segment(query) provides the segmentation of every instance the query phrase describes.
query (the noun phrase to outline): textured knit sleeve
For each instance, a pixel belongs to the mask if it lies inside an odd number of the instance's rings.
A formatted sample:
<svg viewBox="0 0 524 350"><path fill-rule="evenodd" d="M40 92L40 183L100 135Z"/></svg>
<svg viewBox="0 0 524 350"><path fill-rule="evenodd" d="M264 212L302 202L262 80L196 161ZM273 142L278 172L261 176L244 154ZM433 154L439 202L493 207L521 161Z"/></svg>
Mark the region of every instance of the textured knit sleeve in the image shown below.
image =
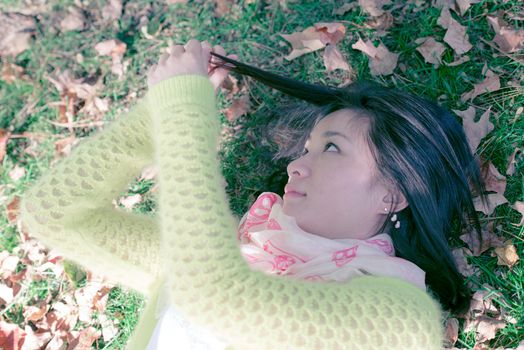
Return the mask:
<svg viewBox="0 0 524 350"><path fill-rule="evenodd" d="M160 233L157 219L148 215L124 211L112 205L112 200L127 189L131 181L139 175L143 167L154 162L151 134L151 120L144 103L139 103L117 120L112 122L102 131L81 141L73 150L68 157L60 161L29 188L23 196L20 211L21 220L29 235L39 240L45 245L56 250L64 257L81 265L94 273L106 276L110 280L136 290L149 297L150 287L159 274L159 260L158 256Z"/></svg>
<svg viewBox="0 0 524 350"><path fill-rule="evenodd" d="M414 285L395 278L372 276L358 277L346 283L302 281L267 275L250 269L241 255L236 237L238 222L230 210L217 154L217 141L220 129L212 85L205 76L183 75L162 81L147 93L153 124L157 163L159 167L159 217L161 225L162 261L166 266L170 301L190 320L211 330L239 349L441 349L443 340L442 311L437 301Z"/></svg>

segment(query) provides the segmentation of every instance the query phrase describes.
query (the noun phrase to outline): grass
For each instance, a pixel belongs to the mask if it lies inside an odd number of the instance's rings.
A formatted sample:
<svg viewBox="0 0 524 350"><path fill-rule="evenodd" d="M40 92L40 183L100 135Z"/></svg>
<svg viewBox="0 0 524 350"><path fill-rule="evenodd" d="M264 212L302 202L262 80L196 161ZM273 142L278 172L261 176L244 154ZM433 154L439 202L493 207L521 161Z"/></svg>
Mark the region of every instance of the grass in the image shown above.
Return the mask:
<svg viewBox="0 0 524 350"><path fill-rule="evenodd" d="M46 77L68 69L76 77L99 77L104 83L98 97L109 97L110 109L103 117L109 123L145 93L147 69L157 61L162 49L173 43L184 43L192 38L222 45L228 53L236 53L242 61L305 81L339 85L348 77L341 71L326 73L320 51L304 55L292 61L282 59L291 49L279 34L299 31L320 22L343 22L348 32L339 47L359 78L371 79L437 100L449 109L465 110L471 105L482 110L491 107L494 130L479 144L478 153L491 161L504 175L508 158L516 146L523 148L524 119L515 117L518 107L523 105L522 65L513 54L493 56L499 52L481 39L491 42L494 34L484 17L502 10L518 15L519 1L481 1L470 8L463 17L452 15L466 28L473 47L467 54L471 60L456 67L441 65L437 71L416 51L415 38L433 35L441 43L446 31L436 24L441 11L429 7L415 13L415 3L391 11L395 22L386 36L379 38L374 30L363 28L369 17L358 9L339 16L331 13L344 2L326 1L287 2L288 12L277 2L235 1L228 13L218 18L214 12L214 2L205 1L168 5L161 1L127 1L120 20L105 25L98 21L105 1L92 1L85 7L92 21L84 31L60 32L58 24L74 1L60 0L52 3L47 10L37 15L37 28L34 40L28 49L14 58L2 58L2 63L11 62L24 68L29 81L17 80L11 85L0 79L0 128L11 130L14 135L26 132L43 133L42 141L33 143L25 137L9 139L0 171L4 196L9 199L19 196L55 162L54 142L68 136L68 130L49 124L57 119L57 108L49 104L60 99L59 93ZM225 127L244 126L225 141L220 155L232 211L240 218L260 193L265 191L280 192L287 181L286 162L270 162L271 146L256 136L283 97L274 91L247 80L253 105L248 114L230 124L222 113L219 118ZM498 265L490 250L481 256L469 258L469 263L482 271L469 279L480 290L485 282L502 293L494 302L504 306L517 323L510 323L489 342L490 347L516 348L522 338L524 322L524 273L521 261L511 269ZM119 321L120 333L109 343L97 342L98 349L122 349L133 330L144 304L142 295L116 287L110 293L106 315ZM385 43L389 50L400 54L399 63L406 67L405 72L398 68L389 76L371 77L366 56L350 47L359 37ZM58 290L71 293L86 282L80 273L79 279L57 283L41 281L29 284L29 293L1 317L23 327L22 305L30 305L51 295L58 295ZM524 228L512 225L520 221L520 215L507 204L498 207L486 220L493 220L504 239L512 238L519 256L524 256ZM111 58L97 56L94 44L114 37L126 43L127 49L123 59L130 61L124 79L120 80L110 72ZM498 92L481 95L472 101L462 102L459 97L481 80L484 65L500 75L503 88ZM12 253L21 242L15 223L8 220L4 209L0 217L0 249ZM157 204L151 191L154 181L136 181L129 186L128 194L144 194L144 201L133 210L154 213ZM510 203L524 200L523 168L521 163L512 177L508 175L505 195ZM462 331L464 320L460 320L460 332L456 347L472 350L475 345L475 333ZM8 0L0 4L0 10L7 12L22 8L23 1ZM97 132L96 128L75 128L74 133L77 138L87 137ZM15 182L7 174L17 166L23 167L27 173ZM149 39L140 31L141 18L147 18L146 29L155 39ZM442 61L451 62L455 59L448 45ZM218 103L222 111L232 103L221 95ZM523 21L512 20L509 24L521 30ZM520 87L508 87L508 81L515 81ZM28 105L32 106L27 113L23 111Z"/></svg>

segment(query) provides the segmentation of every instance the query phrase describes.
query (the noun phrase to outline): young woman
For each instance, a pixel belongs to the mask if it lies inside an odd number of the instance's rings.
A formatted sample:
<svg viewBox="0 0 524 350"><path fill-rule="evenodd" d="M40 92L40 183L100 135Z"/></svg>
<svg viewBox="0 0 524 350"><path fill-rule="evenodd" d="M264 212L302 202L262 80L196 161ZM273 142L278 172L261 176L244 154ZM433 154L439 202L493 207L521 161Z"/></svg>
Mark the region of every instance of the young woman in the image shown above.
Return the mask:
<svg viewBox="0 0 524 350"><path fill-rule="evenodd" d="M226 57L223 48L191 40L185 46L177 45L148 72L149 93L131 112L101 134L78 147L64 163L41 180L22 202L21 215L31 234L95 272L101 273L124 285L144 292L150 301L129 345L133 349L180 348L180 342L222 349L227 346L243 348L344 349L352 348L441 349L443 334L441 308L459 312L468 306L469 294L455 265L447 241L453 224L469 224L467 217L480 229L472 201L468 180L482 193L483 183L462 129L449 112L423 98L363 81L339 88L307 84L271 74ZM214 92L230 70L249 76L306 102L291 110L274 126L282 146L275 158L287 157L289 181L283 199L271 192L262 193L239 223L230 212L216 153L216 139L220 129L216 114ZM159 220L111 209L106 204L140 168L153 159L159 166ZM211 54L222 60L209 64Z"/></svg>

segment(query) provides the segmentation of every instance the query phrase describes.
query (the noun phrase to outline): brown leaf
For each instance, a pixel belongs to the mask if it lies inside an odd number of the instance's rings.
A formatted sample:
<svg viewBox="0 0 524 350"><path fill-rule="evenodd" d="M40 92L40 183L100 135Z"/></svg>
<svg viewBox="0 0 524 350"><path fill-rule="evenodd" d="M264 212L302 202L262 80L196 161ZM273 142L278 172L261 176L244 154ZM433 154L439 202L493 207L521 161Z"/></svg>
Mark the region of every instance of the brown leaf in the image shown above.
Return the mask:
<svg viewBox="0 0 524 350"><path fill-rule="evenodd" d="M360 6L361 6L362 10L368 13L372 16L381 16L384 12L385 11L381 8L385 5L388 5L392 3L391 0L358 0Z"/></svg>
<svg viewBox="0 0 524 350"><path fill-rule="evenodd" d="M320 33L320 39L324 45L330 44L335 45L342 40L345 35L346 30L344 24L336 22L329 23L321 22L314 25L315 29Z"/></svg>
<svg viewBox="0 0 524 350"><path fill-rule="evenodd" d="M519 257L513 244L511 244L511 240L508 240L503 247L497 247L492 254L492 256L497 256L498 260L497 265L503 266L507 266L511 268L517 263L520 258Z"/></svg>
<svg viewBox="0 0 524 350"><path fill-rule="evenodd" d="M291 34L279 34L292 45L292 50L290 54L284 57L284 58L288 60L292 60L298 57L307 53L313 52L322 48L325 46L322 42L320 38L320 33L313 27L307 27L304 31L300 32L296 32Z"/></svg>
<svg viewBox="0 0 524 350"><path fill-rule="evenodd" d="M381 42L378 47L375 48L372 42L369 40L365 42L360 39L356 43L352 45L352 48L359 50L365 53L369 58L369 63L368 63L372 76L383 75L387 75L392 74L397 65L399 54L393 53L388 50Z"/></svg>
<svg viewBox="0 0 524 350"><path fill-rule="evenodd" d="M0 11L0 31L2 34L0 37L0 57L12 56L14 57L29 48L31 36L37 27L34 18L16 13L4 13Z"/></svg>
<svg viewBox="0 0 524 350"><path fill-rule="evenodd" d="M448 29L451 23L452 19L450 11L448 6L443 6L439 17L437 20L437 24L438 24L445 29Z"/></svg>
<svg viewBox="0 0 524 350"><path fill-rule="evenodd" d="M73 6L68 8L68 15L60 22L60 26L62 31L66 31L83 30L85 27L85 17L81 9Z"/></svg>
<svg viewBox="0 0 524 350"><path fill-rule="evenodd" d="M375 17L370 17L368 21L365 22L365 27L377 30L376 35L381 37L386 35L388 29L392 27L394 23L394 19L390 12L384 12L381 16Z"/></svg>
<svg viewBox="0 0 524 350"><path fill-rule="evenodd" d="M450 347L454 345L458 339L458 333L459 323L457 319L455 318L449 318L446 320L445 329L445 345L446 347Z"/></svg>
<svg viewBox="0 0 524 350"><path fill-rule="evenodd" d="M476 1L470 0L456 0L456 4L459 10L461 16L463 16L469 8L470 7L472 3L477 3L480 1L478 0L474 0Z"/></svg>
<svg viewBox="0 0 524 350"><path fill-rule="evenodd" d="M474 275L478 272L478 268L467 263L467 256L472 256L471 251L467 248L461 247L452 250L452 254L455 262L459 271L462 275L466 277Z"/></svg>
<svg viewBox="0 0 524 350"><path fill-rule="evenodd" d="M24 69L21 67L14 64L8 62L4 62L2 66L1 79L5 81L8 85L12 83L18 79L27 80L29 80L29 76L25 74Z"/></svg>
<svg viewBox="0 0 524 350"><path fill-rule="evenodd" d="M67 350L88 350L92 349L92 345L94 341L100 338L101 332L97 330L94 327L90 326L81 330L79 336L71 342L71 343L67 348Z"/></svg>
<svg viewBox="0 0 524 350"><path fill-rule="evenodd" d="M49 309L49 305L48 304L44 302L40 302L38 306L24 306L24 309L23 313L25 321L37 321L41 319Z"/></svg>
<svg viewBox="0 0 524 350"><path fill-rule="evenodd" d="M506 177L500 174L491 161L484 161L481 166L481 175L485 182L487 191L493 191L503 195L505 191L506 187Z"/></svg>
<svg viewBox="0 0 524 350"><path fill-rule="evenodd" d="M501 238L494 234L493 229L493 222L488 223L490 224L481 227L481 231L482 245L479 240L475 229L473 228L469 228L468 231L460 236L460 239L465 242L472 252L472 256L478 256L490 248L495 247L502 247L504 244Z"/></svg>
<svg viewBox="0 0 524 350"><path fill-rule="evenodd" d="M518 51L524 47L524 30L515 30L507 26L499 24L499 18L492 16L487 16L486 18L494 30L496 34L492 41L495 42L502 52L507 53Z"/></svg>
<svg viewBox="0 0 524 350"><path fill-rule="evenodd" d="M464 55L464 56L461 57L450 63L448 63L444 62L445 65L450 66L456 66L469 61L470 60L469 56Z"/></svg>
<svg viewBox="0 0 524 350"><path fill-rule="evenodd" d="M520 201L516 201L513 205L512 208L519 212L522 216L521 220L520 221L516 226L523 226L524 224L524 202Z"/></svg>
<svg viewBox="0 0 524 350"><path fill-rule="evenodd" d="M3 129L0 128L0 162L2 162L5 156L7 151L6 152L7 143L9 140L11 136L11 132L7 130Z"/></svg>
<svg viewBox="0 0 524 350"><path fill-rule="evenodd" d="M450 17L451 18L448 29L445 35L443 40L451 46L455 52L459 55L469 51L473 46L470 44L468 36L466 32L466 27L460 25L457 21Z"/></svg>
<svg viewBox="0 0 524 350"><path fill-rule="evenodd" d="M24 341L25 336L25 332L19 326L15 324L9 323L3 320L0 320L0 349L10 349L17 350L21 349L21 347Z"/></svg>
<svg viewBox="0 0 524 350"><path fill-rule="evenodd" d="M415 49L420 52L424 58L425 62L433 64L435 68L438 68L441 63L442 63L441 58L446 48L442 43L438 42L432 37L427 37L423 38L420 38L415 41L417 44L423 43Z"/></svg>
<svg viewBox="0 0 524 350"><path fill-rule="evenodd" d="M524 154L520 148L516 147L513 153L509 156L508 161L507 169L506 171L506 175L510 176L514 174L515 170L515 166L518 162L522 162L524 159Z"/></svg>
<svg viewBox="0 0 524 350"><path fill-rule="evenodd" d="M500 320L487 316L480 316L473 320L469 329L474 329L477 334L475 340L476 338L477 343L482 343L495 338L497 330L500 329L505 328L507 324L505 320Z"/></svg>
<svg viewBox="0 0 524 350"><path fill-rule="evenodd" d="M332 13L334 15L343 15L347 12L358 7L358 6L357 2L348 2L350 3L346 3L339 7L334 9Z"/></svg>
<svg viewBox="0 0 524 350"><path fill-rule="evenodd" d="M245 114L249 110L250 106L250 99L249 94L245 93L241 96L241 97L234 100L231 105L226 111L225 113L227 118L231 123L233 122L239 117Z"/></svg>
<svg viewBox="0 0 524 350"><path fill-rule="evenodd" d="M291 53L284 57L288 60L292 60L304 54L312 52L323 48L328 44L335 45L345 36L345 28L343 24L335 22L333 23L318 23L313 26L307 28L301 32L297 32L290 34L279 34L291 44L293 49Z"/></svg>
<svg viewBox="0 0 524 350"><path fill-rule="evenodd" d="M494 129L494 126L489 120L490 109L487 110L481 117L478 122L474 122L475 115L476 109L471 105L466 111L453 110L457 115L461 117L463 122L463 127L471 150L474 154L477 148L480 143L481 139Z"/></svg>
<svg viewBox="0 0 524 350"><path fill-rule="evenodd" d="M507 203L508 201L504 196L498 193L494 193L490 194L486 195L487 204L483 204L480 197L474 197L473 201L476 211L481 211L486 215L490 215L495 209L499 205Z"/></svg>
<svg viewBox="0 0 524 350"><path fill-rule="evenodd" d="M360 37L359 40L354 44L352 46L353 49L359 50L366 54L369 57L374 57L378 54L378 50L377 49L369 39L368 40L364 42Z"/></svg>
<svg viewBox="0 0 524 350"><path fill-rule="evenodd" d="M122 1L120 0L109 0L109 1L102 9L102 18L106 21L117 21L121 17L122 11Z"/></svg>
<svg viewBox="0 0 524 350"><path fill-rule="evenodd" d="M488 69L486 73L485 79L481 82L477 84L474 84L474 89L466 93L461 96L461 100L464 102L468 100L473 99L477 96L483 93L496 91L500 89L500 81L499 76Z"/></svg>
<svg viewBox="0 0 524 350"><path fill-rule="evenodd" d="M327 73L337 69L342 69L350 72L350 68L347 62L342 55L342 54L335 45L327 45L324 51L324 56L323 54L324 62L325 67L326 65Z"/></svg>

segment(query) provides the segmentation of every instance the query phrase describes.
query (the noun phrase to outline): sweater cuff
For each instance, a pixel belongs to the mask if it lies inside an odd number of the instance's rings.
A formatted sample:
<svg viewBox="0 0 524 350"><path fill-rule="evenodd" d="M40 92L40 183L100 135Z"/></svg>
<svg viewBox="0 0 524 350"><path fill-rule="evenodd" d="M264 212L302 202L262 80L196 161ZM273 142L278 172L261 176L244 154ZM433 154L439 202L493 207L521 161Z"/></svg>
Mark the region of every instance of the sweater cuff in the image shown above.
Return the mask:
<svg viewBox="0 0 524 350"><path fill-rule="evenodd" d="M196 104L208 109L215 109L215 97L213 85L207 76L192 74L190 75L178 75L161 81L150 88L146 95L150 108L159 111L179 105L186 104Z"/></svg>

